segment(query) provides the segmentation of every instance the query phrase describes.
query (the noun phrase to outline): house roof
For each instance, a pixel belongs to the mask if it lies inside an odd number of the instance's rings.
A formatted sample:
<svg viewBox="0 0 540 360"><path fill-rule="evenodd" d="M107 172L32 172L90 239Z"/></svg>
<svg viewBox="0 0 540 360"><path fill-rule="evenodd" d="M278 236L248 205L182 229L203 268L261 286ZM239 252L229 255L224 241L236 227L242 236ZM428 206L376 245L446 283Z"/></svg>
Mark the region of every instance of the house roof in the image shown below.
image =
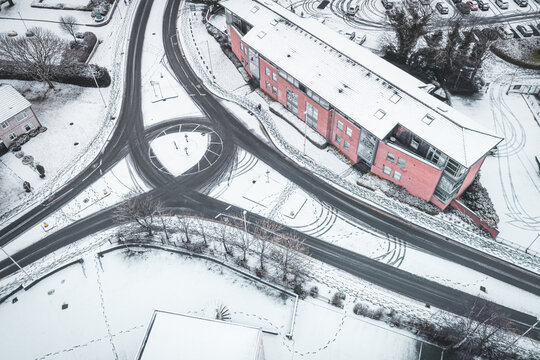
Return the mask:
<svg viewBox="0 0 540 360"><path fill-rule="evenodd" d="M221 4L254 26L242 39L249 46L323 98L353 121L382 140L399 123L466 167L471 166L502 140L476 122L427 93L424 89L427 85L376 55L323 25L314 19L300 17L270 0L254 0L246 7L246 0L224 0Z"/></svg>
<svg viewBox="0 0 540 360"><path fill-rule="evenodd" d="M262 333L260 329L235 323L161 311L155 311L153 315L136 360L186 359L212 360L216 359L229 360L256 360L261 342Z"/></svg>
<svg viewBox="0 0 540 360"><path fill-rule="evenodd" d="M0 109L0 122L7 120L24 110L31 106L31 103L27 100L16 90L10 85L6 84L0 84L0 98L1 102Z"/></svg>

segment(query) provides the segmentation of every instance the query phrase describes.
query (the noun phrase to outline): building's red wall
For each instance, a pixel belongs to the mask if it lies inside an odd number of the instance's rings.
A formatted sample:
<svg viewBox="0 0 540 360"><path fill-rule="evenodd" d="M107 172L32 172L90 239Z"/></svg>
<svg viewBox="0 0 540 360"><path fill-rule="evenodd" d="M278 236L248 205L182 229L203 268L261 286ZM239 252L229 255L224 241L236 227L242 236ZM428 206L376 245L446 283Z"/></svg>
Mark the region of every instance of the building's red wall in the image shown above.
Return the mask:
<svg viewBox="0 0 540 360"><path fill-rule="evenodd" d="M359 138L361 130L357 127L345 119L338 113L334 111L334 116L332 132L331 137L331 143L335 146L342 152L350 159L355 163L358 162L358 157L356 153ZM339 134L342 139L341 144L336 143L335 138L335 134ZM346 131L347 127L352 128L352 136L350 137L346 135ZM347 141L350 143L350 149L346 150L344 147L344 142ZM338 121L341 121L343 124L343 130L338 130Z"/></svg>
<svg viewBox="0 0 540 360"><path fill-rule="evenodd" d="M240 34L236 30L231 24L229 27L230 38L231 42L231 47L233 52L240 61L244 60L243 65L244 63L244 69L251 75L249 68L249 58L247 54L242 51L240 43L241 45L242 43L247 53L247 45L242 42Z"/></svg>
<svg viewBox="0 0 540 360"><path fill-rule="evenodd" d="M408 192L429 202L440 178L442 171L435 168L413 157L393 148L380 141L374 163L370 171L383 178L389 180L405 188ZM386 160L388 151L397 156L393 163ZM404 169L396 164L398 157L405 159L406 163ZM402 174L401 181L394 180L393 175L395 170L399 171ZM389 166L392 170L390 176L383 173L383 165Z"/></svg>
<svg viewBox="0 0 540 360"><path fill-rule="evenodd" d="M468 187L471 184L484 161L485 157L483 157L474 165L470 168L458 193L456 197L461 195Z"/></svg>
<svg viewBox="0 0 540 360"><path fill-rule="evenodd" d="M318 110L317 131L318 132L327 139L329 139L330 133L331 116L330 112L323 108L311 99L305 94L287 81L279 76L278 70L267 62L260 55L260 86L265 92L270 94L273 98L280 102L285 108L287 104L286 93L288 87L290 89L298 95L298 111L295 115L303 121L305 121L305 115L306 101L307 101ZM268 81L271 85L276 87L278 95L277 98L267 91L266 86L266 81ZM273 81L272 76L272 72L277 73L277 81ZM266 72L265 70L267 67L271 70L270 77L266 76Z"/></svg>

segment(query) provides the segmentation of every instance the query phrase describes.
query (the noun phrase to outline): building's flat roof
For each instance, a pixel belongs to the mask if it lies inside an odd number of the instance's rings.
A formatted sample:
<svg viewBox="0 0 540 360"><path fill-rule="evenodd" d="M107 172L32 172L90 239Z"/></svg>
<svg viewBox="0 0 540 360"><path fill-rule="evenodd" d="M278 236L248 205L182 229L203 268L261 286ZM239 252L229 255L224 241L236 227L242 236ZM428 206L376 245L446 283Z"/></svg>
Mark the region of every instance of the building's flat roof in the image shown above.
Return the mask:
<svg viewBox="0 0 540 360"><path fill-rule="evenodd" d="M202 360L212 360L216 359L229 360L252 360L256 359L261 333L261 329L228 322L160 311L155 311L138 355L137 360L195 359Z"/></svg>
<svg viewBox="0 0 540 360"><path fill-rule="evenodd" d="M31 106L30 102L24 98L21 94L10 85L6 84L0 84L0 122L7 120L24 110Z"/></svg>
<svg viewBox="0 0 540 360"><path fill-rule="evenodd" d="M388 62L313 19L302 18L270 0L227 0L220 3L254 26L241 40L323 98L356 123L382 139L399 123L466 167L471 166L502 140L474 121L424 91L425 84ZM433 118L428 120L423 121L427 114ZM380 120L376 115L385 114Z"/></svg>

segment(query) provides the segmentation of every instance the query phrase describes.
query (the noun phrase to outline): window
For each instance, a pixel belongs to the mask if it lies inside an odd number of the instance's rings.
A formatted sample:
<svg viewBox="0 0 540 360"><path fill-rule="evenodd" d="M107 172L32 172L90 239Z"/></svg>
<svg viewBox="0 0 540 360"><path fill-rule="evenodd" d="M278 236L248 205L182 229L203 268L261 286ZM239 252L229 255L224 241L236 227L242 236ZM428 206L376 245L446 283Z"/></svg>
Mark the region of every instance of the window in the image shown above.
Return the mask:
<svg viewBox="0 0 540 360"><path fill-rule="evenodd" d="M352 137L352 129L348 127L346 129L346 135L350 137Z"/></svg>
<svg viewBox="0 0 540 360"><path fill-rule="evenodd" d="M276 73L272 73L272 77L273 81L277 82L277 74Z"/></svg>
<svg viewBox="0 0 540 360"><path fill-rule="evenodd" d="M270 92L271 90L271 86L269 82L267 80L265 83L267 91Z"/></svg>
<svg viewBox="0 0 540 360"><path fill-rule="evenodd" d="M272 94L276 96L277 96L277 88L276 87L272 87Z"/></svg>
<svg viewBox="0 0 540 360"><path fill-rule="evenodd" d="M391 168L384 165L383 166L383 173L389 176L390 176L392 170L391 169Z"/></svg>
<svg viewBox="0 0 540 360"><path fill-rule="evenodd" d="M259 9L259 7L258 6L254 6L250 11L253 13L256 13Z"/></svg>
<svg viewBox="0 0 540 360"><path fill-rule="evenodd" d="M390 97L390 101L395 104L401 100L401 96L399 94L395 93Z"/></svg>
<svg viewBox="0 0 540 360"><path fill-rule="evenodd" d="M27 111L24 111L20 113L15 116L15 118L17 121L21 121L27 118L28 116L26 112Z"/></svg>
<svg viewBox="0 0 540 360"><path fill-rule="evenodd" d="M396 171L394 171L394 173L393 178L398 181L400 181L402 174L400 172Z"/></svg>
<svg viewBox="0 0 540 360"><path fill-rule="evenodd" d="M27 124L24 126L24 130L27 132L33 129L35 127L31 124Z"/></svg>
<svg viewBox="0 0 540 360"><path fill-rule="evenodd" d="M344 141L344 147L346 151L347 149L347 152L350 148L350 143L346 141Z"/></svg>
<svg viewBox="0 0 540 360"><path fill-rule="evenodd" d="M417 150L419 146L419 141L414 138L412 138L411 141L410 145L412 149Z"/></svg>
<svg viewBox="0 0 540 360"><path fill-rule="evenodd" d="M315 130L317 130L318 110L317 108L312 105L308 102L306 102L305 119L307 121L307 125L309 126Z"/></svg>
<svg viewBox="0 0 540 360"><path fill-rule="evenodd" d="M337 134L335 134L335 142L341 145L341 141L342 141L341 137Z"/></svg>
<svg viewBox="0 0 540 360"><path fill-rule="evenodd" d="M270 77L270 71L268 67L265 68L265 73L267 77Z"/></svg>
<svg viewBox="0 0 540 360"><path fill-rule="evenodd" d="M243 53L244 51L244 47L243 43L240 43L240 48Z"/></svg>
<svg viewBox="0 0 540 360"><path fill-rule="evenodd" d="M397 165L401 167L402 168L404 168L406 163L406 160L400 157L399 156L397 163Z"/></svg>
<svg viewBox="0 0 540 360"><path fill-rule="evenodd" d="M465 169L458 163L452 159L449 159L446 166L445 171L446 172L454 177L459 177L463 174Z"/></svg>
<svg viewBox="0 0 540 360"><path fill-rule="evenodd" d="M18 136L14 133L10 133L12 134L9 134L9 139L12 140L16 139L17 137Z"/></svg>
<svg viewBox="0 0 540 360"><path fill-rule="evenodd" d="M9 126L9 122L7 120L3 122L0 124L0 125L2 129L4 129L8 127Z"/></svg>
<svg viewBox="0 0 540 360"><path fill-rule="evenodd" d="M386 115L385 111L381 110L380 108L374 115L376 118L380 120L381 119Z"/></svg>
<svg viewBox="0 0 540 360"><path fill-rule="evenodd" d="M337 123L337 127L339 130L343 130L343 124L342 122L338 120Z"/></svg>
<svg viewBox="0 0 540 360"><path fill-rule="evenodd" d="M386 160L392 162L392 164L395 160L395 155L392 153L388 152L387 155Z"/></svg>
<svg viewBox="0 0 540 360"><path fill-rule="evenodd" d="M447 157L447 156L440 151L432 147L431 146L427 154L426 159L430 161L436 165L440 167L442 167L446 161Z"/></svg>

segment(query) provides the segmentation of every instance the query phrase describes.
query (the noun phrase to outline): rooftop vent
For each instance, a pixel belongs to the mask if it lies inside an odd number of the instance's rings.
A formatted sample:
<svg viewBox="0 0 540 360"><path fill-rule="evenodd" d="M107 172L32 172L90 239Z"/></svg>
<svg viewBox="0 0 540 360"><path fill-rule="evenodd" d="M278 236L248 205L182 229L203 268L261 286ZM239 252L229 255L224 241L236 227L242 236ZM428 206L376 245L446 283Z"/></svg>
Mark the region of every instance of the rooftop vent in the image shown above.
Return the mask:
<svg viewBox="0 0 540 360"><path fill-rule="evenodd" d="M429 114L426 114L422 119L422 121L428 125L430 125L435 119L436 118Z"/></svg>
<svg viewBox="0 0 540 360"><path fill-rule="evenodd" d="M262 31L260 31L257 36L262 39L263 38L266 36L266 32Z"/></svg>
<svg viewBox="0 0 540 360"><path fill-rule="evenodd" d="M381 119L386 115L386 112L384 110L380 109L374 114L375 117L380 120Z"/></svg>
<svg viewBox="0 0 540 360"><path fill-rule="evenodd" d="M276 26L278 22L276 19L274 19L271 21L271 25L273 26Z"/></svg>
<svg viewBox="0 0 540 360"><path fill-rule="evenodd" d="M258 6L254 6L250 11L253 13L256 13L259 9L259 7Z"/></svg>

